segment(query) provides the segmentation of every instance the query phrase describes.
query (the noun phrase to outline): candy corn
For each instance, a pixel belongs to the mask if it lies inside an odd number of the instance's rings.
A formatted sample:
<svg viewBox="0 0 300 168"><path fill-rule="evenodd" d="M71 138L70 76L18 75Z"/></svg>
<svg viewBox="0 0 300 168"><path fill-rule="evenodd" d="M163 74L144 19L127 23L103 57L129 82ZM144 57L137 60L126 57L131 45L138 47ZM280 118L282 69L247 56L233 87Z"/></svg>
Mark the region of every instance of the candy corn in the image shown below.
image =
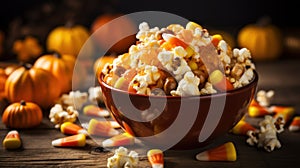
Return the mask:
<svg viewBox="0 0 300 168"><path fill-rule="evenodd" d="M300 116L295 116L297 117L294 117L291 123L288 128L289 130L290 131L294 131L292 132L297 131L299 131L300 129Z"/></svg>
<svg viewBox="0 0 300 168"><path fill-rule="evenodd" d="M66 122L62 124L60 128L61 132L65 134L72 135L78 134L81 133L86 135L88 134L86 130L83 128L71 122Z"/></svg>
<svg viewBox="0 0 300 168"><path fill-rule="evenodd" d="M118 122L114 121L106 121L109 122L112 127L118 129L116 128L121 128L120 124Z"/></svg>
<svg viewBox="0 0 300 168"><path fill-rule="evenodd" d="M21 140L19 134L16 130L12 130L8 132L4 140L3 141L3 147L5 147L7 149L16 149L20 147L21 145Z"/></svg>
<svg viewBox="0 0 300 168"><path fill-rule="evenodd" d="M235 161L236 159L236 150L234 145L232 142L228 142L215 148L204 151L196 155L196 159L200 161Z"/></svg>
<svg viewBox="0 0 300 168"><path fill-rule="evenodd" d="M295 109L293 107L285 106L271 106L270 109L272 111L275 113L274 118L277 118L278 116L282 116L282 119L283 117L285 123L286 123L291 119L295 112Z"/></svg>
<svg viewBox="0 0 300 168"><path fill-rule="evenodd" d="M163 168L164 166L164 159L163 152L159 149L152 149L147 152L147 157L149 161L152 166L152 168Z"/></svg>
<svg viewBox="0 0 300 168"><path fill-rule="evenodd" d="M247 132L250 130L254 131L257 129L255 128L251 125L245 121L244 120L240 120L232 129L231 131L233 134L240 135L247 135Z"/></svg>
<svg viewBox="0 0 300 168"><path fill-rule="evenodd" d="M83 108L83 112L85 115L99 117L109 117L110 115L109 111L106 110L95 105L91 104L92 105L87 105Z"/></svg>
<svg viewBox="0 0 300 168"><path fill-rule="evenodd" d="M86 142L86 136L83 134L76 134L78 135L74 135L62 138L57 139L52 141L52 146L59 147L81 147L85 146Z"/></svg>
<svg viewBox="0 0 300 168"><path fill-rule="evenodd" d="M249 106L248 111L248 115L251 117L261 117L263 116L272 114L272 111L268 108L260 105L257 101L253 100L252 100Z"/></svg>
<svg viewBox="0 0 300 168"><path fill-rule="evenodd" d="M106 121L99 121L95 119L91 119L89 122L88 130L88 134L90 135L103 136L114 136L119 134L119 131L113 128L110 122Z"/></svg>
<svg viewBox="0 0 300 168"><path fill-rule="evenodd" d="M163 33L162 35L163 39L167 42L163 43L162 47L168 50L170 50L175 47L178 46L180 46L184 48L187 53L186 57L189 57L193 55L194 54L194 50L187 44L179 39L175 36L171 34Z"/></svg>
<svg viewBox="0 0 300 168"><path fill-rule="evenodd" d="M116 135L103 141L102 144L103 147L108 147L123 146L130 145L134 144L134 137L127 133L121 133L123 134Z"/></svg>
<svg viewBox="0 0 300 168"><path fill-rule="evenodd" d="M209 79L209 80L211 83L217 90L222 91L232 90L234 88L233 86L223 73L219 70L215 70L210 74Z"/></svg>
<svg viewBox="0 0 300 168"><path fill-rule="evenodd" d="M220 41L223 40L222 36L220 34L216 34L212 36L212 41L211 41L215 47L217 47Z"/></svg>

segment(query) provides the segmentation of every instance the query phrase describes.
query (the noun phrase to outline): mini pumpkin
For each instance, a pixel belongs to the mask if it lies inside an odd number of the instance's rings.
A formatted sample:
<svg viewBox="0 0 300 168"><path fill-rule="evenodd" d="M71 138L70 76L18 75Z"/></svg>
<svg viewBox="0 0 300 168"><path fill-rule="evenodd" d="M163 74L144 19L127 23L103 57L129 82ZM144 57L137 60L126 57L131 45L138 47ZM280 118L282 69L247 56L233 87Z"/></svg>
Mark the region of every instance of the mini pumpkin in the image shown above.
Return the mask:
<svg viewBox="0 0 300 168"><path fill-rule="evenodd" d="M249 49L254 60L260 61L265 60L273 60L278 58L282 52L283 48L283 43L282 36L281 32L278 27L277 27L269 22L271 21L267 18L264 18L261 20L256 24L251 24L247 25L240 30L238 34L238 44L240 47L244 47Z"/></svg>
<svg viewBox="0 0 300 168"><path fill-rule="evenodd" d="M32 64L24 64L23 66L15 70L7 79L5 85L5 95L9 102L18 102L22 100L33 102L37 104L43 108L50 108L59 97L61 93L61 87L59 83L57 78L52 75L52 73L40 68L35 68L30 65Z"/></svg>
<svg viewBox="0 0 300 168"><path fill-rule="evenodd" d="M39 42L37 38L30 36L26 36L24 40L16 40L13 44L13 51L17 56L18 61L23 62L34 62L36 58L38 58L43 51L43 49Z"/></svg>
<svg viewBox="0 0 300 168"><path fill-rule="evenodd" d="M81 25L73 25L72 23L68 23L64 26L59 26L53 29L49 34L47 38L47 42L46 43L48 51L52 51L53 50L58 52L61 54L65 54L72 55L75 57L77 57L82 47L88 39L90 34L89 33L88 29ZM87 51L91 52L92 48L92 45L87 45L86 47L88 48Z"/></svg>
<svg viewBox="0 0 300 168"><path fill-rule="evenodd" d="M134 24L130 18L123 16L120 14L104 14L99 16L94 20L94 21L91 26L91 32L94 33L93 35L101 48L109 50L107 51L114 54L120 54L126 52L131 45L135 43L136 39L135 37L136 29L135 25ZM130 32L135 32L134 34L130 34ZM109 22L113 20L115 20L113 22ZM116 20L113 19L118 19ZM99 31L97 30L100 29Z"/></svg>
<svg viewBox="0 0 300 168"><path fill-rule="evenodd" d="M2 117L2 121L7 127L12 128L20 129L25 128L31 128L37 126L41 123L43 118L43 114L41 108L36 104L32 102L25 102L23 99L19 102L13 103L8 106L4 111Z"/></svg>
<svg viewBox="0 0 300 168"><path fill-rule="evenodd" d="M37 59L33 67L37 68L41 68L46 70L52 73L58 80L62 88L62 93L68 93L72 88L72 80L73 70L75 63L75 58L71 55L62 54L62 55L56 52L52 53L54 54L50 54L44 55Z"/></svg>

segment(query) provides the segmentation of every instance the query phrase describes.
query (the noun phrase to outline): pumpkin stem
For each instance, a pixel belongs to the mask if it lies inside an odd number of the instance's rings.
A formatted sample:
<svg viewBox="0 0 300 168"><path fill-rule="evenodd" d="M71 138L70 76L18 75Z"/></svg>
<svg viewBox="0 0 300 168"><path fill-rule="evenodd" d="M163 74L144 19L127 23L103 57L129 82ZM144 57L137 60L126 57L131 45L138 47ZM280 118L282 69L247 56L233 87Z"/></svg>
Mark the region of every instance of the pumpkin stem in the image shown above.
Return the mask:
<svg viewBox="0 0 300 168"><path fill-rule="evenodd" d="M20 103L20 105L25 106L26 104L27 103L23 100L21 100Z"/></svg>
<svg viewBox="0 0 300 168"><path fill-rule="evenodd" d="M22 63L22 66L27 70L31 69L32 67L33 66L29 63Z"/></svg>
<svg viewBox="0 0 300 168"><path fill-rule="evenodd" d="M260 26L262 26L263 27L268 25L271 24L271 17L269 16L263 16L265 17L261 17L257 22L257 25Z"/></svg>
<svg viewBox="0 0 300 168"><path fill-rule="evenodd" d="M57 52L53 52L53 56L57 58L61 58L61 54Z"/></svg>
<svg viewBox="0 0 300 168"><path fill-rule="evenodd" d="M67 21L65 25L66 28L72 28L74 25L74 21L71 19Z"/></svg>

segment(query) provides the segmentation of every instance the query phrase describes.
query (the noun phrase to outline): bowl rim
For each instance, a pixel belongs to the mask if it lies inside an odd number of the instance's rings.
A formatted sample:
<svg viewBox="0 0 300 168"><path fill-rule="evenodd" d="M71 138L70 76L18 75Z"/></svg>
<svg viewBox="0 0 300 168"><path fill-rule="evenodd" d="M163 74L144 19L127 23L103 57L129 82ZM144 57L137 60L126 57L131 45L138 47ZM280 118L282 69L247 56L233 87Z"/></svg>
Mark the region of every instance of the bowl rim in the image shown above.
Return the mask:
<svg viewBox="0 0 300 168"><path fill-rule="evenodd" d="M135 93L131 93L120 89L114 88L115 87L109 85L103 81L103 77L104 75L102 72L98 77L98 83L103 86L110 89L110 90L114 90L115 92L119 92L130 95L131 96L135 96L147 98L165 98L169 99L188 98L198 98L202 99L214 97L221 97L231 94L237 93L245 89L246 90L249 88L251 88L258 83L259 76L256 70L255 69L253 70L254 76L250 82L250 83L244 86L227 91L223 92L210 94L202 95L183 96L166 96L148 95Z"/></svg>

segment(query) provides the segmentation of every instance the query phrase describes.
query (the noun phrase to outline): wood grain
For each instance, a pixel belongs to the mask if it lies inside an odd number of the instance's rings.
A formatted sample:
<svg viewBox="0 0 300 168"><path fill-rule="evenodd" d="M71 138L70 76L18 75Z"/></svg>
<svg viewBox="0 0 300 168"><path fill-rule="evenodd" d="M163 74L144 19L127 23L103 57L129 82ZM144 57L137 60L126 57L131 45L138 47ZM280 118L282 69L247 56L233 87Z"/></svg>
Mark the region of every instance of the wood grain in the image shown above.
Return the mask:
<svg viewBox="0 0 300 168"><path fill-rule="evenodd" d="M165 168L177 167L226 168L241 168L263 168L268 167L273 168L278 167L282 168L297 167L300 163L299 153L300 151L300 132L289 132L286 128L285 131L278 135L283 147L270 153L258 148L250 146L246 144L246 137L229 134L217 140L205 148L199 149L181 151L171 150L165 151ZM53 125L45 115L43 121L39 128L19 130L20 135L22 139L22 148L17 150L5 150L1 142L0 149L0 167L100 167L98 168L106 167L107 162L107 158L113 155L112 151L102 151L97 150L99 145L92 139L87 139L87 145L82 148L57 148L51 146L51 141L64 136L59 130L55 129ZM266 90L273 89L275 93L274 103L286 105L290 105L296 108L296 115L300 115L300 85L299 70L300 60L283 60L279 61L262 63L257 63L256 67L260 77L258 88ZM237 151L237 161L233 162L200 162L195 159L195 155L200 152L231 140L235 144ZM9 130L0 122L0 135L2 141ZM145 157L141 157L139 167L150 167L149 163ZM246 118L255 127L262 118ZM6 102L1 102L2 109Z"/></svg>

